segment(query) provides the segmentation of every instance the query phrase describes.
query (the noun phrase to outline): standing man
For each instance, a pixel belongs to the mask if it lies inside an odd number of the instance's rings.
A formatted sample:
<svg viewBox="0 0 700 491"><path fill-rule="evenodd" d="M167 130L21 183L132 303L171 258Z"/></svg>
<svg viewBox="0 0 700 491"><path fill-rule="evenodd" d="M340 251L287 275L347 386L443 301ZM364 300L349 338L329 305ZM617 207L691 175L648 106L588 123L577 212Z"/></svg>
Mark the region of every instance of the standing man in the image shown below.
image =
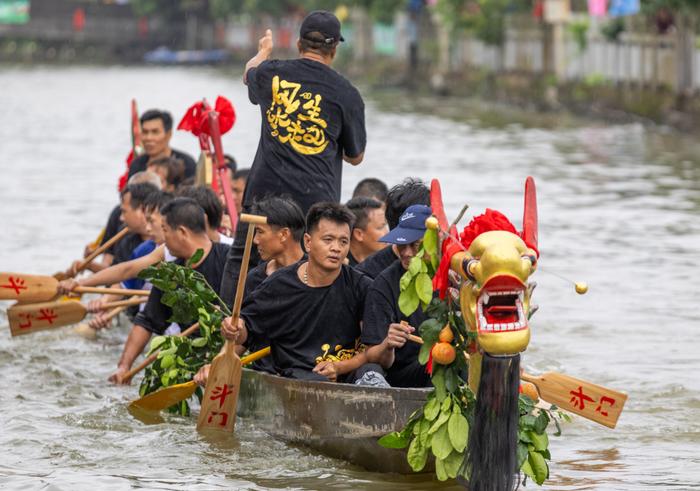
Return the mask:
<svg viewBox="0 0 700 491"><path fill-rule="evenodd" d="M157 159L165 157L173 157L184 162L185 168L185 178L194 177L196 172L196 164L191 156L180 151L171 148L170 144L173 122L170 112L152 109L143 113L140 119L142 138L145 153L135 158L132 162L129 169L129 177L138 172L147 170L150 163Z"/></svg>
<svg viewBox="0 0 700 491"><path fill-rule="evenodd" d="M259 52L246 64L244 78L251 102L260 106L262 121L261 135L258 148L246 186L243 202L243 211L248 213L254 201L269 196L288 195L298 203L305 214L314 203L324 201L339 202L340 198L343 159L353 165L362 163L366 142L363 100L355 87L346 79L331 68L338 44L343 40L338 19L329 11L313 11L302 22L297 46L301 56L292 60L269 60L273 46L272 33L269 29L259 43ZM237 236L228 259L222 285L222 298L231 304L243 254L247 224L240 223L237 232Z"/></svg>

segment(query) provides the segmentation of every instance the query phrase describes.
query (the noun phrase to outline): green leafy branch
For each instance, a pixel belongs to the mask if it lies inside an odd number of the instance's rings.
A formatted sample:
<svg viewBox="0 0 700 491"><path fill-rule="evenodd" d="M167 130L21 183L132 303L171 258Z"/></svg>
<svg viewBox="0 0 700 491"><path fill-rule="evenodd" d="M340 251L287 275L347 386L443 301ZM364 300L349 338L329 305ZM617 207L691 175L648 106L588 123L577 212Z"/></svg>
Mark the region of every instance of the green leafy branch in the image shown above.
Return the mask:
<svg viewBox="0 0 700 491"><path fill-rule="evenodd" d="M524 473L523 485L528 477L539 485L543 484L545 480L549 478L549 466L547 461L552 459L549 449L549 439L546 431L551 421L555 423L556 429L555 436L561 436L560 420L571 421L571 417L553 405L548 409L537 407L535 402L528 395L521 394L519 400L519 410L520 414L519 423L517 455L517 466Z"/></svg>
<svg viewBox="0 0 700 491"><path fill-rule="evenodd" d="M402 313L408 317L412 314L421 306L425 310L433 298L433 288L432 279L439 265L439 239L437 230L427 229L417 254L412 258L408 269L402 276L400 282L399 307Z"/></svg>
<svg viewBox="0 0 700 491"><path fill-rule="evenodd" d="M475 402L471 391L466 387L461 387L459 395L447 394L441 400L436 390L430 393L423 408L412 415L407 424L400 432L394 432L386 435L379 440L379 444L388 448L408 448L407 457L408 463L415 472L421 471L425 466L431 453L435 459L437 478L442 481L457 477L463 460L468 441L469 429L469 421L472 417Z"/></svg>
<svg viewBox="0 0 700 491"><path fill-rule="evenodd" d="M425 405L411 416L403 430L385 435L378 442L387 448L407 448L407 461L415 472L423 469L431 455L435 460L436 476L442 481L460 476L468 479L468 467L463 465L469 432L474 420L475 396L466 383L469 366L465 355L476 338L476 333L468 330L457 302L433 298L432 279L439 264L439 238L436 230L427 229L420 249L401 279L399 302L400 309L407 317L421 306L428 317L418 328L423 342L418 356L420 364L427 365L431 359L431 379L434 389L428 396ZM549 477L549 441L546 431L551 421L556 424L558 437L561 433L559 420L569 418L553 406L549 409L538 408L528 396L521 394L519 398L519 426L517 456L517 467L524 473L524 482L528 477L540 485ZM435 355L437 346L451 353L451 357L439 361Z"/></svg>
<svg viewBox="0 0 700 491"><path fill-rule="evenodd" d="M200 248L190 259L185 267L171 262L163 262L145 269L139 274L140 278L150 281L155 287L163 291L162 302L173 310L169 321L183 324L199 321L199 337L194 338L175 336L156 336L151 342L149 354L159 350L158 357L146 370L139 390L141 397L162 388L190 381L200 368L211 361L222 348L224 342L219 328L224 318L231 315L229 309L207 282L203 275L191 268L203 257L203 252ZM186 416L190 414L188 401L182 401L168 410ZM202 393L199 387L194 394L201 400Z"/></svg>

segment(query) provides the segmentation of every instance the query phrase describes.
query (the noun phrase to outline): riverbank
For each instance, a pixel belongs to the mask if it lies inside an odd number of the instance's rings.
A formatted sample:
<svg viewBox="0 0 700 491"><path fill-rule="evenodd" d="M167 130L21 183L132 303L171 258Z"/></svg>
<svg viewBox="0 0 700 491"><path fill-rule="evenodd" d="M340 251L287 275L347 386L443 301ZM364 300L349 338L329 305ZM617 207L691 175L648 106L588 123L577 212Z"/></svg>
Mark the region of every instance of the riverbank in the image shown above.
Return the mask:
<svg viewBox="0 0 700 491"><path fill-rule="evenodd" d="M404 90L413 101L439 96L450 102L442 105L448 117L473 120L474 116L462 115L463 105L454 102L467 99L472 107L483 107L485 112L492 113L494 108L518 122L527 121L526 126L532 126L533 120L548 128L562 125L569 126L587 121L598 121L614 124L640 123L646 126L664 126L685 133L693 133L700 128L700 96L681 97L664 88L655 89L633 84L617 84L593 76L579 82L558 83L554 78L514 72L496 73L469 67L445 76L437 76L426 66L410 76L405 66L386 60L378 60L360 67L346 64L344 68L355 78L362 80L375 91L391 91ZM433 111L429 104L424 110Z"/></svg>

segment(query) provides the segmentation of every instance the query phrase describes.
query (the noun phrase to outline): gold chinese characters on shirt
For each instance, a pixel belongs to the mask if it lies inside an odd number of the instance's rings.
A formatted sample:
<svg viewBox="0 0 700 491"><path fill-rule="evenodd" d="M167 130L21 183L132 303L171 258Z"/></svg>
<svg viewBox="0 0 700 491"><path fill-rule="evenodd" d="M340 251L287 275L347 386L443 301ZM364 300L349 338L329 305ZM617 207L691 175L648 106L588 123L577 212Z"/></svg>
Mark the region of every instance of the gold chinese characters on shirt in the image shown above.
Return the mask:
<svg viewBox="0 0 700 491"><path fill-rule="evenodd" d="M321 117L321 106L322 96L308 92L302 92L301 84L280 79L276 74L272 81L272 102L266 113L268 123L271 129L271 135L283 144L288 144L299 153L306 155L315 155L324 151L328 144L325 132L328 123Z"/></svg>

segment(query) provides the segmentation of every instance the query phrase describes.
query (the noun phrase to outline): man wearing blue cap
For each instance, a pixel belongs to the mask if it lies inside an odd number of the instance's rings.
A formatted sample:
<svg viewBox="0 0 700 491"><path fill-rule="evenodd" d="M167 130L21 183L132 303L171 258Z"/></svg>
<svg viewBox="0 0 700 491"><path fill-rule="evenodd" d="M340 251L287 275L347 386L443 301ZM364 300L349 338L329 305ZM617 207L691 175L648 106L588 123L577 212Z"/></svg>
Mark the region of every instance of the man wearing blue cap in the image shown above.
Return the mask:
<svg viewBox="0 0 700 491"><path fill-rule="evenodd" d="M259 52L246 64L244 77L251 103L261 106L262 126L258 149L249 175L243 199L243 212L247 214L254 201L269 196L288 195L298 203L304 214L317 202L340 202L340 197L343 160L355 166L363 161L366 139L363 101L358 91L347 79L331 68L339 43L343 41L338 20L332 13L325 11L313 11L302 21L298 43L300 58L289 60L269 60L273 46L272 33L269 29L259 43ZM240 222L224 276L222 287L222 298L228 302L232 301L245 242L246 224Z"/></svg>
<svg viewBox="0 0 700 491"><path fill-rule="evenodd" d="M408 207L399 219L399 224L379 240L396 246L400 258L376 277L366 297L361 341L368 347L366 351L368 362L380 364L386 371L386 378L390 385L397 387L421 387L430 385L430 378L418 361L419 345L408 341L408 335L413 333L426 317L421 308L408 317L404 316L399 308L400 279L408 268L411 260L418 253L426 227L425 223L432 213L430 207L423 205L413 205ZM400 321L407 321L408 325L401 325Z"/></svg>

